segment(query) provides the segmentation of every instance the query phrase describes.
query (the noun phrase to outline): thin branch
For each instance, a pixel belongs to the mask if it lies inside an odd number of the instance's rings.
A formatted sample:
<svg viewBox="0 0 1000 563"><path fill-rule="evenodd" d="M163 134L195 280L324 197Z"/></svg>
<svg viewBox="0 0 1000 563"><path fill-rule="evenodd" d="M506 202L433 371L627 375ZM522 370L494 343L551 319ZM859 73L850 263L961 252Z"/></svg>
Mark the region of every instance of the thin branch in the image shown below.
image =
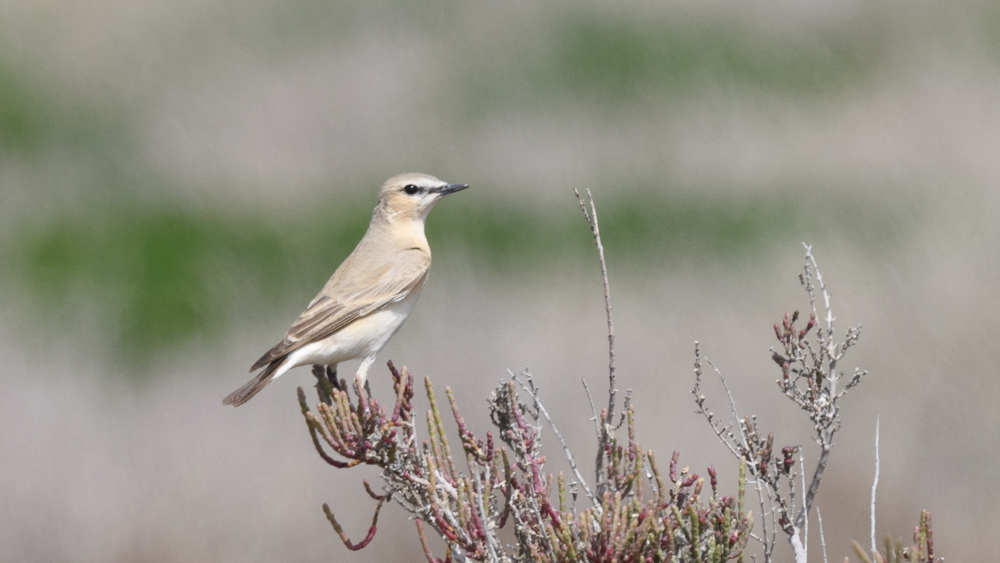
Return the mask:
<svg viewBox="0 0 1000 563"><path fill-rule="evenodd" d="M870 519L871 523L871 549L872 553L876 553L876 519L875 515L876 503L876 493L879 476L880 463L879 456L879 418L877 414L876 424L875 443L875 473L871 493Z"/></svg>
<svg viewBox="0 0 1000 563"><path fill-rule="evenodd" d="M614 341L614 330L609 280L608 276L603 244L600 235L598 219L595 204L591 192L587 190L590 207L590 214L578 191L574 188L574 193L579 201L581 209L592 231L598 251L603 280L608 328L609 354L609 398L608 409L605 419L605 424L611 424L613 420L616 400L616 392L615 383L616 375Z"/></svg>
<svg viewBox="0 0 1000 563"><path fill-rule="evenodd" d="M831 446L826 444L821 444L821 453L803 504L797 517L795 525L799 527L803 525L805 519L812 506L820 485L826 467L828 463L831 450Z"/></svg>
<svg viewBox="0 0 1000 563"><path fill-rule="evenodd" d="M753 482L758 495L761 512L761 518L762 536L765 540L760 540L764 548L765 563L770 562L770 555L774 546L774 534L777 526L775 520L773 502L769 511L765 503L765 494L762 485L762 479L756 469L752 469L754 476ZM767 517L770 513L772 530L771 539L767 541L768 533ZM766 498L772 500L769 493ZM752 468L748 463L748 469Z"/></svg>
<svg viewBox="0 0 1000 563"><path fill-rule="evenodd" d="M699 409L696 413L705 416L711 427L723 444L738 458L742 458L744 454L729 440L732 436L731 431L732 424L736 419L736 409L735 400L730 391L726 382L718 368L706 357L705 358L715 370L726 390L730 401L731 411L731 421L725 428L720 428L715 421L714 414L704 408L705 396L700 393L702 373L700 347L699 341L695 341L695 370L695 385L692 391ZM747 442L742 427L740 433L741 445L745 451L747 448Z"/></svg>
<svg viewBox="0 0 1000 563"><path fill-rule="evenodd" d="M622 412L620 414L619 421L615 428L616 432L626 423L628 411L631 405L632 389L628 388L626 391L626 395L623 404Z"/></svg>
<svg viewBox="0 0 1000 563"><path fill-rule="evenodd" d="M830 397L837 397L837 384L839 377L836 366L840 356L836 351L837 346L834 340L834 317L832 312L830 295L825 286L821 272L815 259L811 252L812 247L803 242L806 252L806 264L807 276L810 263L824 300L826 315L826 333L825 346L829 362L828 373ZM817 333L822 336L822 330ZM820 343L824 343L822 338Z"/></svg>
<svg viewBox="0 0 1000 563"><path fill-rule="evenodd" d="M482 528L484 539L491 556L491 561L499 561L497 554L495 545L496 541L491 532L489 524L490 519L484 504L482 487L479 476L473 472L472 479L475 489L477 504L477 508L480 514L480 518L482 522Z"/></svg>
<svg viewBox="0 0 1000 563"><path fill-rule="evenodd" d="M603 280L608 328L609 356L609 393L608 408L604 414L603 427L599 434L599 440L595 463L596 482L595 486L598 497L603 496L604 488L603 469L605 450L610 440L610 427L614 418L616 395L615 382L616 378L613 317L610 293L610 287L603 245L600 235L598 219L595 205L591 192L587 191L590 207L589 213L585 203L579 192L574 187L574 193L577 198L584 216L592 231L597 249Z"/></svg>
<svg viewBox="0 0 1000 563"><path fill-rule="evenodd" d="M818 520L821 545L823 556L823 562L827 563L827 554L821 514L819 507L817 507L817 516Z"/></svg>
<svg viewBox="0 0 1000 563"><path fill-rule="evenodd" d="M802 491L805 491L805 480L804 475L805 471L804 460L802 452L803 448L799 446L798 453L801 485ZM805 547L806 556L808 552L808 540L809 520L807 512L803 529L804 533L803 543Z"/></svg>
<svg viewBox="0 0 1000 563"><path fill-rule="evenodd" d="M563 447L566 458L574 474L588 496L597 512L601 514L601 506L592 490L588 486L577 467L573 456L565 439L556 426L545 408L539 399L534 389L522 382L518 377L511 374L520 387L530 395L536 408L542 415L548 423L553 432L559 439Z"/></svg>
<svg viewBox="0 0 1000 563"><path fill-rule="evenodd" d="M705 355L705 359L713 369L724 387L728 398L730 402L731 416L729 422L723 431L728 433L738 418L737 412L737 408L734 396L728 386L727 382L721 372L713 362ZM743 446L747 447L745 438L743 441Z"/></svg>
<svg viewBox="0 0 1000 563"><path fill-rule="evenodd" d="M585 379L581 378L581 382L584 388L591 408L592 414L591 420L594 422L595 430L598 440L600 440L601 435L600 424L594 403L588 386Z"/></svg>
<svg viewBox="0 0 1000 563"><path fill-rule="evenodd" d="M821 273L818 268L817 262L811 252L812 246L802 242L806 252L806 257L809 263L811 263L814 272L824 299L826 314L827 331L828 335L832 337L834 327L833 322L835 318L832 313L830 296L825 287Z"/></svg>

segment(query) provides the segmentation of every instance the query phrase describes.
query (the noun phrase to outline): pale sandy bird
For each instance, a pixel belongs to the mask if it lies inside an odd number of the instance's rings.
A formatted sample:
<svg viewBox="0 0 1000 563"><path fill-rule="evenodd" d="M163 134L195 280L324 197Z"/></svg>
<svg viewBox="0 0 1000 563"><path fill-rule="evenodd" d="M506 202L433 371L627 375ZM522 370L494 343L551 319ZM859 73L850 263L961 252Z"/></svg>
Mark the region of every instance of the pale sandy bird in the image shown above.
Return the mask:
<svg viewBox="0 0 1000 563"><path fill-rule="evenodd" d="M306 365L326 365L335 370L338 363L362 357L357 376L363 384L378 353L399 329L413 308L421 292L431 264L431 254L424 230L425 218L440 198L468 187L464 184L448 184L430 175L410 173L392 177L382 185L368 230L355 249L338 268L320 292L293 324L283 339L256 362L250 371L265 368L248 383L225 398L222 404L238 406L246 402L272 381L294 367Z"/></svg>

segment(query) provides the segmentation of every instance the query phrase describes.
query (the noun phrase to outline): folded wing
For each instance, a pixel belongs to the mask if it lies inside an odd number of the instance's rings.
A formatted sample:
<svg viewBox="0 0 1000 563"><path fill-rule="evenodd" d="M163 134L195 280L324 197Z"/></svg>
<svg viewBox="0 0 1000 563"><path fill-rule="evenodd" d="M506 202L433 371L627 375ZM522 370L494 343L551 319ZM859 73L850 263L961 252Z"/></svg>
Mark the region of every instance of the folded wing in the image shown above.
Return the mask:
<svg viewBox="0 0 1000 563"><path fill-rule="evenodd" d="M349 264L355 257L354 253L340 266L320 293L294 323L284 338L253 365L251 372L266 366L307 344L321 340L335 333L352 322L406 297L423 282L429 270L431 259L429 253L420 248L413 248L397 254L394 261L368 265L364 268L352 268Z"/></svg>

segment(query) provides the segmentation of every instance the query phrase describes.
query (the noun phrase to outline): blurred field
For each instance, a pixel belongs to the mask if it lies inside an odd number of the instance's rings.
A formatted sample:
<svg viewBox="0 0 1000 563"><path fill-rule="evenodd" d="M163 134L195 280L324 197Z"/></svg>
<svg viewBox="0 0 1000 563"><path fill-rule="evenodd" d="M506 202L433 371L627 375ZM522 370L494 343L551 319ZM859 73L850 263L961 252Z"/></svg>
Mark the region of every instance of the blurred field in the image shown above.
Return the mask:
<svg viewBox="0 0 1000 563"><path fill-rule="evenodd" d="M1000 497L985 485L997 474L1000 457L987 443L1000 429L997 347L1000 279L1000 8L991 2L727 2L365 3L106 0L92 5L48 0L0 4L0 344L6 361L0 368L0 557L10 561L422 561L415 533L398 508L386 509L373 547L348 553L323 518L322 501L359 516L346 525L352 538L363 536L372 507L359 484L366 471L333 472L314 454L293 393L312 378L303 370L290 373L238 411L220 407L221 398L247 380L249 363L275 342L364 232L378 183L398 171L424 171L474 188L439 205L427 223L436 263L421 304L381 356L454 388L472 427L486 429L483 399L508 370L531 369L578 455L588 459L592 440L580 377L602 389L606 370L604 313L596 257L571 189L592 189L598 203L615 304L620 386L634 388L641 444L664 456L676 448L696 472L713 463L730 485L736 479L728 455L693 411L691 362L694 339L727 376L742 410L757 413L782 444L809 444L803 417L773 387L772 322L808 302L797 281L804 241L811 243L833 294L839 329L861 322L864 336L844 368L863 367L873 374L845 401L845 424L819 498L831 560L848 555L850 539L866 544L875 416L881 416L880 532L907 537L923 507L934 512L936 551L952 560L987 560ZM376 394L389 388L377 369L372 379Z"/></svg>

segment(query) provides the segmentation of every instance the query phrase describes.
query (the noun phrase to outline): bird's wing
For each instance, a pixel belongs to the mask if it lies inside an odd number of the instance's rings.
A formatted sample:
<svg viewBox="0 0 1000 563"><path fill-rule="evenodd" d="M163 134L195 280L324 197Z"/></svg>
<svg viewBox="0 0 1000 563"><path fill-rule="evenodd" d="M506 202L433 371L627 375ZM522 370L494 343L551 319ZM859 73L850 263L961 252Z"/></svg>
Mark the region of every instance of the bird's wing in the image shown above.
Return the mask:
<svg viewBox="0 0 1000 563"><path fill-rule="evenodd" d="M324 339L356 320L404 298L425 279L430 267L430 254L415 248L397 254L394 260L367 264L363 267L352 267L351 260L345 261L323 289L293 324L284 338L256 362L250 371L255 371L307 344Z"/></svg>

